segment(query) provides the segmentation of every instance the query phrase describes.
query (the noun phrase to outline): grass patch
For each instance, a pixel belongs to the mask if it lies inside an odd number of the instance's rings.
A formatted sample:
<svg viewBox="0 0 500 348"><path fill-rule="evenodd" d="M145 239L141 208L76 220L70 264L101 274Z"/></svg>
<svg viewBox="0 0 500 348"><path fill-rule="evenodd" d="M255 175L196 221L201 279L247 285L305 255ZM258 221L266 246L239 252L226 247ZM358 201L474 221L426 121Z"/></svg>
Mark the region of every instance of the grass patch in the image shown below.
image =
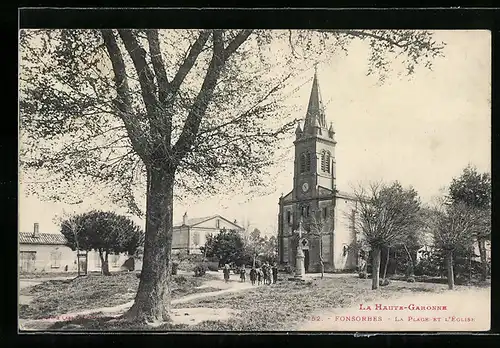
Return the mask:
<svg viewBox="0 0 500 348"><path fill-rule="evenodd" d="M139 283L139 279L135 272L117 273L108 276L103 276L99 274L95 274L68 280L53 280L20 290L21 295L33 296L33 301L28 305L19 305L19 318L24 319L40 319L60 316L68 313L95 308L115 306L123 304L134 299ZM193 276L179 275L173 276L171 292L173 299L195 293L212 291L208 288L196 289L205 281L215 278L209 274L199 278Z"/></svg>
<svg viewBox="0 0 500 348"><path fill-rule="evenodd" d="M350 307L359 303L392 298L418 293L437 293L447 291L446 285L429 283L410 283L394 281L388 285L377 290L371 290L371 280L354 277L346 277L317 279L301 283L289 281L280 281L275 285L258 287L241 292L213 297L202 298L173 305L172 308L191 308L195 307L218 308L226 307L240 311L240 315L231 318L227 321L207 321L194 325L175 325L168 323L158 327L140 326L118 319L106 317L96 318L76 318L72 321L56 323L49 330L94 330L127 331L131 330L152 331L267 331L274 330L278 331L287 330L304 320L308 320L312 313L329 308L337 308ZM212 290L204 289L204 292Z"/></svg>
<svg viewBox="0 0 500 348"><path fill-rule="evenodd" d="M126 330L169 331L253 331L286 330L301 321L306 320L313 312L327 308L336 308L349 307L357 303L370 302L376 299L381 299L421 292L443 292L447 288L441 285L420 283L393 282L387 286L375 291L371 289L371 280L354 277L325 278L299 283L288 281L280 281L276 284L271 286L263 286L237 293L214 297L203 298L173 305L172 308L189 308L196 307L219 308L226 307L241 311L241 315L231 318L227 321L205 321L195 325L175 325L168 323L158 327L140 326L112 318L76 318L70 322L55 323L49 330L114 330L121 331Z"/></svg>
<svg viewBox="0 0 500 348"><path fill-rule="evenodd" d="M287 330L298 322L306 320L313 312L327 308L336 308L349 307L357 303L368 302L378 299L382 299L419 292L440 292L446 290L444 286L433 284L411 284L400 282L394 282L375 291L371 289L371 280L358 279L357 277L341 277L314 280L303 283L284 281L272 286L263 286L241 293L232 294L215 298L206 298L175 305L174 308L199 307L206 307L217 308L226 307L242 311L241 315L224 322L216 321L206 321L188 328L188 330L215 331L252 331Z"/></svg>

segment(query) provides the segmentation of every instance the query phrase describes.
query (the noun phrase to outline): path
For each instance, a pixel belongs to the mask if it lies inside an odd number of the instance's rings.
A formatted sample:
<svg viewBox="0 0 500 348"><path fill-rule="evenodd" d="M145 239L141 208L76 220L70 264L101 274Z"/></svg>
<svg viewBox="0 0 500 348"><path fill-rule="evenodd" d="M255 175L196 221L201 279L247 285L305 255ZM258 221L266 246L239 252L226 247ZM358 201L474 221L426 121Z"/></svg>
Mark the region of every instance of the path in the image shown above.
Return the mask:
<svg viewBox="0 0 500 348"><path fill-rule="evenodd" d="M364 309L370 306L372 310L360 310L359 304L350 308L342 308L325 310L312 314L309 320L298 324L293 330L304 331L485 331L490 329L491 292L490 288L469 288L439 293L431 293L409 296L397 297L376 302L363 304ZM411 304L418 306L447 306L446 310L417 310L408 308ZM407 308L376 310L376 304L384 306L401 306Z"/></svg>
<svg viewBox="0 0 500 348"><path fill-rule="evenodd" d="M133 305L134 301L133 300L118 306L97 308L83 311L68 313L53 318L37 319L27 320L29 319L19 319L19 325L20 329L29 330L31 326L36 326L39 331L41 326L49 327L53 323L65 320L79 316L88 316L100 313L99 316L117 317L121 315ZM254 288L249 281L242 283L237 280L235 275L230 283L226 283L221 280L211 280L206 282L198 288L222 288L221 290L191 294L171 301L171 304L186 303L201 298L224 295L225 294L238 292ZM172 311L175 316L181 311L185 311L187 309L176 309ZM226 309L219 309L223 312L227 312L228 316L231 313ZM212 272L218 275L217 272Z"/></svg>

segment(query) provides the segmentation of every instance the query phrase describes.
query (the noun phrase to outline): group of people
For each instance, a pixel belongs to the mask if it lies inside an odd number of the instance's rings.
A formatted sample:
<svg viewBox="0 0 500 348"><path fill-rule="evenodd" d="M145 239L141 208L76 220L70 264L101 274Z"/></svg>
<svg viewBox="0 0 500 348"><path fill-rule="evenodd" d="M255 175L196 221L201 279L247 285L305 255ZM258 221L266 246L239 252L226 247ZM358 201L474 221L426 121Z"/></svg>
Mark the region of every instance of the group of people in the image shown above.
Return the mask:
<svg viewBox="0 0 500 348"><path fill-rule="evenodd" d="M272 266L265 262L261 268L257 268L253 267L250 271L250 280L253 286L256 282L259 285L263 283L269 285L277 282L278 271L276 263ZM244 282L245 277L242 277Z"/></svg>
<svg viewBox="0 0 500 348"><path fill-rule="evenodd" d="M269 285L277 282L278 274L278 269L276 264L272 265L266 262L259 268L253 267L250 271L250 280L253 286L257 283L259 286L263 283ZM223 270L224 278L225 282L229 282L231 268L227 263ZM246 270L245 266L242 266L239 271L241 283L246 281Z"/></svg>

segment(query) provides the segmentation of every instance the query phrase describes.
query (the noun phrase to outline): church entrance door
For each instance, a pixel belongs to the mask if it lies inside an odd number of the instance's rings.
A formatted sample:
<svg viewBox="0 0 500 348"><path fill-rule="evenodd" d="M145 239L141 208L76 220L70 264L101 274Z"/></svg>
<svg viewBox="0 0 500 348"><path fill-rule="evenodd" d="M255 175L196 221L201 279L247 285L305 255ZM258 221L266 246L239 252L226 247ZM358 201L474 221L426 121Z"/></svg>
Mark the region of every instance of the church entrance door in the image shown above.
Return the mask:
<svg viewBox="0 0 500 348"><path fill-rule="evenodd" d="M305 249L307 250L303 250L304 254L304 268L306 273L310 272L308 271L309 265L309 250Z"/></svg>

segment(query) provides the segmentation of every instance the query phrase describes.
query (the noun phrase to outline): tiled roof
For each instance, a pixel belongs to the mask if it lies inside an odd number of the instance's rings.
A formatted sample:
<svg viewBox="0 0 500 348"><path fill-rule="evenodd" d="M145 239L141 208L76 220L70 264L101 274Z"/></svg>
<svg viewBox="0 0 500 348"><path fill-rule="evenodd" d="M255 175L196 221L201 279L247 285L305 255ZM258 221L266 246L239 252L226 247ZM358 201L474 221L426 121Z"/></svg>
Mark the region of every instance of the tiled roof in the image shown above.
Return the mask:
<svg viewBox="0 0 500 348"><path fill-rule="evenodd" d="M19 232L19 244L30 244L53 245L64 245L66 242L66 238L62 234L58 233L39 233L37 237L33 237L33 233Z"/></svg>

